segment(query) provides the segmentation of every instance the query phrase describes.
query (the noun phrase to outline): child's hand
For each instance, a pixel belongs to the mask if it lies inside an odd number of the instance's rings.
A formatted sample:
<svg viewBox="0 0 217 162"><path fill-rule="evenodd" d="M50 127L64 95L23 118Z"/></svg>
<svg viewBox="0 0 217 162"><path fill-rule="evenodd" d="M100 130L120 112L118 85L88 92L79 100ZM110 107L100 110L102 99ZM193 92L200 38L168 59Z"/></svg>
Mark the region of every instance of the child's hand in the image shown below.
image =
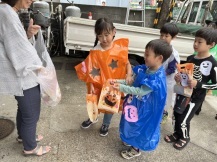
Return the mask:
<svg viewBox="0 0 217 162"><path fill-rule="evenodd" d="M189 79L188 81L188 85L192 90L195 86L196 88L197 82L197 80L191 79Z"/></svg>
<svg viewBox="0 0 217 162"><path fill-rule="evenodd" d="M118 82L117 81L116 79L108 79L108 81L110 85L113 85Z"/></svg>
<svg viewBox="0 0 217 162"><path fill-rule="evenodd" d="M90 92L91 94L95 94L95 92L94 87L92 83L90 83Z"/></svg>
<svg viewBox="0 0 217 162"><path fill-rule="evenodd" d="M119 83L115 83L113 86L114 89L119 90L120 90L120 84Z"/></svg>
<svg viewBox="0 0 217 162"><path fill-rule="evenodd" d="M177 73L174 78L176 82L179 82L177 83L181 82L181 78L180 73Z"/></svg>
<svg viewBox="0 0 217 162"><path fill-rule="evenodd" d="M130 85L133 83L133 79L132 75L127 75L126 78L126 82L129 86Z"/></svg>

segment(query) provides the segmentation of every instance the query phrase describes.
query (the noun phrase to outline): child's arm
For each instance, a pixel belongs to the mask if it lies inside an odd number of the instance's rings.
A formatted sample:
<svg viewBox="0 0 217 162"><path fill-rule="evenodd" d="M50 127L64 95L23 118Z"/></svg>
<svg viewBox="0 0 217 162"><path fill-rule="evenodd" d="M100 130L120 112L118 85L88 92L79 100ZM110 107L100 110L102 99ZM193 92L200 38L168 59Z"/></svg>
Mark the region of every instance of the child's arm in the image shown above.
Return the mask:
<svg viewBox="0 0 217 162"><path fill-rule="evenodd" d="M210 75L210 78L212 83L206 83L197 81L197 83L195 87L196 88L201 88L211 90L217 90L217 65L216 65Z"/></svg>
<svg viewBox="0 0 217 162"><path fill-rule="evenodd" d="M217 88L217 63L215 60L214 62L212 61L213 66L211 72L209 76L212 83L202 82L199 81L194 79L190 80L189 80L188 84L189 82L189 86L191 86L193 88L201 88L211 90L216 90Z"/></svg>
<svg viewBox="0 0 217 162"><path fill-rule="evenodd" d="M175 73L176 69L176 64L178 63L175 58L170 62L168 64L168 68L166 70L166 75L172 75L170 74Z"/></svg>
<svg viewBox="0 0 217 162"><path fill-rule="evenodd" d="M127 79L109 79L109 80L111 84L118 83L126 85L129 85L126 80ZM133 83L133 81L135 76L132 70L132 74L133 73L131 77Z"/></svg>
<svg viewBox="0 0 217 162"><path fill-rule="evenodd" d="M143 96L151 92L153 91L148 87L143 85L144 86L138 87L133 87L131 86L118 83L115 83L113 87L118 90L125 93L134 95Z"/></svg>
<svg viewBox="0 0 217 162"><path fill-rule="evenodd" d="M118 83L122 84L127 85L127 83L125 79L118 79L113 83Z"/></svg>

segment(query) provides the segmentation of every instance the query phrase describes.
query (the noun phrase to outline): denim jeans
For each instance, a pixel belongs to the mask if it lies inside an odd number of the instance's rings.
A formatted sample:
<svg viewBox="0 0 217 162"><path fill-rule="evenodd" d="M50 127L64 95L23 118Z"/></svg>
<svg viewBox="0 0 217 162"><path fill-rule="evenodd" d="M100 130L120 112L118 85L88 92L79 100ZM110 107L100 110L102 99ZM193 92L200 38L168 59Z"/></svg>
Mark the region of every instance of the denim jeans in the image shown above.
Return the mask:
<svg viewBox="0 0 217 162"><path fill-rule="evenodd" d="M103 124L109 126L110 125L113 114L106 114L105 112L103 120Z"/></svg>
<svg viewBox="0 0 217 162"><path fill-rule="evenodd" d="M37 86L23 91L24 95L25 96L15 96L15 100L16 99L18 103L18 107L16 120L18 135L23 141L24 150L27 151L33 150L37 146L36 139L36 129L37 123L39 119L40 113L40 108L41 102L40 89L39 85Z"/></svg>

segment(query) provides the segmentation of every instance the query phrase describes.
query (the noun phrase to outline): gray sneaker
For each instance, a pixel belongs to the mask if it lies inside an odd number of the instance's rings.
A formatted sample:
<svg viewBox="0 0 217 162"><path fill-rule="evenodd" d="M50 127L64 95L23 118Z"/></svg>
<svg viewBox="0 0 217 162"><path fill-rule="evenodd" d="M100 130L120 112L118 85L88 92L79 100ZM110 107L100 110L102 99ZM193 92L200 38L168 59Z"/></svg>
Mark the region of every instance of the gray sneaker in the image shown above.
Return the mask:
<svg viewBox="0 0 217 162"><path fill-rule="evenodd" d="M124 146L132 146L126 143L127 142L122 142Z"/></svg>
<svg viewBox="0 0 217 162"><path fill-rule="evenodd" d="M136 151L133 147L131 147L127 150L121 151L121 156L124 158L129 160L130 159L141 155L141 152L140 151Z"/></svg>

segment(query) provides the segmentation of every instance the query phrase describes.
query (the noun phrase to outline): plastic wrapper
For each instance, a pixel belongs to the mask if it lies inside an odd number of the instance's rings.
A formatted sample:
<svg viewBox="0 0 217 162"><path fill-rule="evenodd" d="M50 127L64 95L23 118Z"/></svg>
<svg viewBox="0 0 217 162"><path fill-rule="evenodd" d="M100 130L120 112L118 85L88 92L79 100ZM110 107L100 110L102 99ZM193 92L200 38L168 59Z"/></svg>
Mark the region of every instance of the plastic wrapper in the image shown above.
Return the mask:
<svg viewBox="0 0 217 162"><path fill-rule="evenodd" d="M117 90L115 90L109 82L108 80L103 86L102 89L99 100L98 105L98 109L104 110L108 112L114 113L118 113L119 111L120 102L121 98L121 92Z"/></svg>
<svg viewBox="0 0 217 162"><path fill-rule="evenodd" d="M174 92L181 95L188 97L192 97L191 96L193 92L193 89L189 87L187 81L188 83L188 80L193 78L193 76L194 64L192 63L188 63L184 64L177 64L177 69L181 76L181 82L176 84L174 87Z"/></svg>

